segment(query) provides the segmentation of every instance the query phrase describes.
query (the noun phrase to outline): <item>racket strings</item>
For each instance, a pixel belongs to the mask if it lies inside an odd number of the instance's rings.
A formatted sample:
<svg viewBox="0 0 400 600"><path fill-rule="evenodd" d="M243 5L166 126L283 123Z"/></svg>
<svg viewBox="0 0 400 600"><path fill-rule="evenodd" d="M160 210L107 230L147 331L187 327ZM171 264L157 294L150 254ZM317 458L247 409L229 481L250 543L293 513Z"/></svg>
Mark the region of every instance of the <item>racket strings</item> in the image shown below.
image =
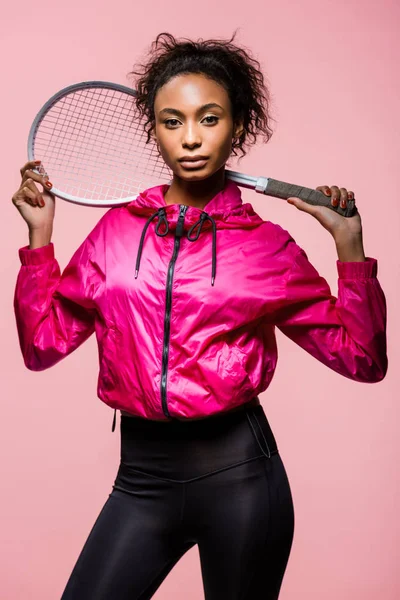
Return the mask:
<svg viewBox="0 0 400 600"><path fill-rule="evenodd" d="M96 201L121 199L136 195L145 188L171 180L171 171L158 153L154 141L146 143L147 135L144 129L144 122L138 115L133 95L116 90L96 87L77 90L59 99L47 112L39 123L34 136L34 155L40 158L55 187L72 196Z"/></svg>

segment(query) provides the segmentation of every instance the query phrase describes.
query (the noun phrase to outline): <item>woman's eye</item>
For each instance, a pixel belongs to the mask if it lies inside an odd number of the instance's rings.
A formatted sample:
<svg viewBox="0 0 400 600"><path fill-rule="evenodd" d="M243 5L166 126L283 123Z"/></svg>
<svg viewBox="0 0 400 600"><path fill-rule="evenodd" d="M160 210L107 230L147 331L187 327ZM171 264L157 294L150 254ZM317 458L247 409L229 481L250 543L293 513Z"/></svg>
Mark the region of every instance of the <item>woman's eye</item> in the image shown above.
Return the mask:
<svg viewBox="0 0 400 600"><path fill-rule="evenodd" d="M216 119L218 122L218 117L214 116L208 116L204 118L207 119Z"/></svg>
<svg viewBox="0 0 400 600"><path fill-rule="evenodd" d="M176 123L179 121L176 119L168 119L163 122L166 124L170 124L172 121Z"/></svg>
<svg viewBox="0 0 400 600"><path fill-rule="evenodd" d="M176 119L168 119L163 122L169 127L173 127L180 122ZM219 119L218 117L209 115L211 116L208 116L203 119L205 120L207 120L210 119L215 121L208 121L208 124L212 124L216 123Z"/></svg>

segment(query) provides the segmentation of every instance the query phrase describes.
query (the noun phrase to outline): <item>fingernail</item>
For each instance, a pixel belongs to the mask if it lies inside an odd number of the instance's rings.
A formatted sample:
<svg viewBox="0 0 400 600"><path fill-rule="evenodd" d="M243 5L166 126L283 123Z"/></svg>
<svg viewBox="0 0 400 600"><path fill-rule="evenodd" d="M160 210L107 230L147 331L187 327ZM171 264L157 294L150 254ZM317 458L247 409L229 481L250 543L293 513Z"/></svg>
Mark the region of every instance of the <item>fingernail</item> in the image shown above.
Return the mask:
<svg viewBox="0 0 400 600"><path fill-rule="evenodd" d="M35 159L34 164L38 165L42 162L40 160L36 160Z"/></svg>
<svg viewBox="0 0 400 600"><path fill-rule="evenodd" d="M40 204L42 207L45 206L45 203L43 198L41 196L39 203L40 201Z"/></svg>
<svg viewBox="0 0 400 600"><path fill-rule="evenodd" d="M45 182L45 185L50 188L51 186L52 188L52 183L50 181L46 181L48 182Z"/></svg>
<svg viewBox="0 0 400 600"><path fill-rule="evenodd" d="M331 190L329 189L324 192L328 195L331 195Z"/></svg>

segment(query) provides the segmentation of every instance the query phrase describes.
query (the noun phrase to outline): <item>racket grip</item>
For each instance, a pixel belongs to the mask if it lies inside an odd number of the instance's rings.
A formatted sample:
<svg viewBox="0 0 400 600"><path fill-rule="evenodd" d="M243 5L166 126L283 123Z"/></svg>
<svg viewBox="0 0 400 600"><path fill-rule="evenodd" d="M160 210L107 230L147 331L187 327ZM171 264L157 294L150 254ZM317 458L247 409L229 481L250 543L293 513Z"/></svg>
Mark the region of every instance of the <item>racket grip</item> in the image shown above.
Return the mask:
<svg viewBox="0 0 400 600"><path fill-rule="evenodd" d="M318 205L325 206L345 217L351 217L358 213L357 207L355 205L355 199L348 199L346 209L339 206L332 206L331 201L331 197L327 196L321 191L292 184L287 183L270 178L268 178L266 187L261 192L267 195L283 199L291 197L297 197L311 205Z"/></svg>

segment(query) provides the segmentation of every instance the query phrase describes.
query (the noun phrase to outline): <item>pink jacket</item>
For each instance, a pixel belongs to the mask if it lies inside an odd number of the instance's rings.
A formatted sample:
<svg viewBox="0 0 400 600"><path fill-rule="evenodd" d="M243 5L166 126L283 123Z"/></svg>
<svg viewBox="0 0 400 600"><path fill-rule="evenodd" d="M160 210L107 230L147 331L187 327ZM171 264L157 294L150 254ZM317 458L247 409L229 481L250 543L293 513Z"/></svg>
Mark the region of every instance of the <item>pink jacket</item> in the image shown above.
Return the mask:
<svg viewBox="0 0 400 600"><path fill-rule="evenodd" d="M368 257L365 262L338 262L338 299L332 295L328 284L308 260L306 253L282 227L260 217L249 203L243 203L240 188L227 179L225 188L209 201L204 210L184 205L166 205L164 197L168 184L149 188L130 204L108 209L75 253L62 274L54 253L53 243L31 250L26 246L19 249L21 265L16 284L14 305L20 345L24 362L28 370L39 371L51 367L76 349L95 331L98 344L99 358L98 397L110 407L151 419L203 417L236 407L267 389L273 377L277 362L275 327L330 369L354 381L370 383L381 381L386 376L388 361L386 351L386 300L377 277L377 259Z"/></svg>

